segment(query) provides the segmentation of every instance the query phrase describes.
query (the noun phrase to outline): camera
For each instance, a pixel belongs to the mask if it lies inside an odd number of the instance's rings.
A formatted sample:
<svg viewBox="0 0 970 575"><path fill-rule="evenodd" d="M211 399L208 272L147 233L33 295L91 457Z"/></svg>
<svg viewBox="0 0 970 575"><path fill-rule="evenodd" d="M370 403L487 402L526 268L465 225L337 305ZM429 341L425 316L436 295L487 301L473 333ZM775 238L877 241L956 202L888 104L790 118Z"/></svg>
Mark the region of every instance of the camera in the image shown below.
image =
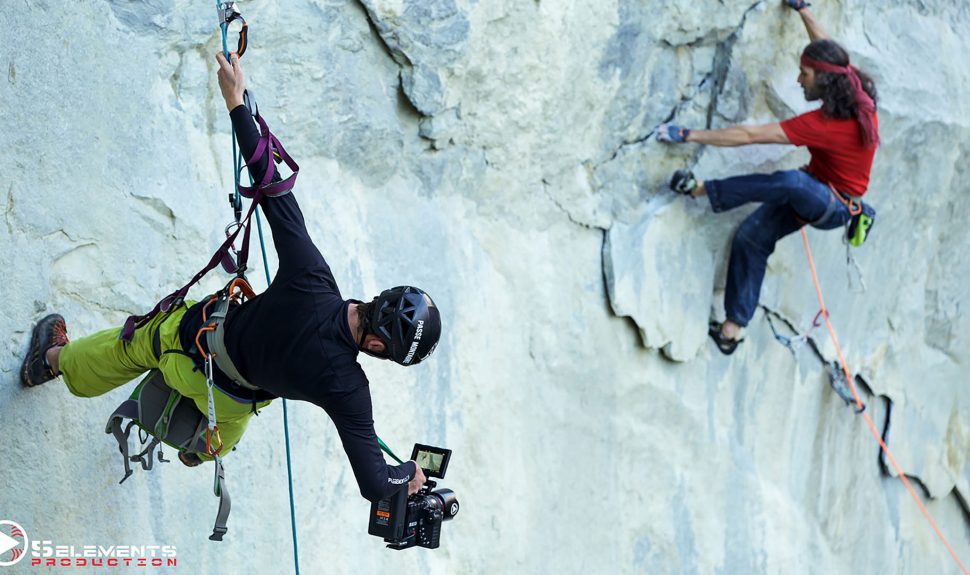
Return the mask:
<svg viewBox="0 0 970 575"><path fill-rule="evenodd" d="M406 488L400 490L391 497L372 503L368 530L369 534L383 538L389 548L400 550L416 546L434 549L439 547L442 522L452 519L459 512L459 504L455 493L449 489L434 490L436 483L429 478L444 479L452 450L419 444L415 444L411 457L422 469L428 480L417 493L408 497Z"/></svg>

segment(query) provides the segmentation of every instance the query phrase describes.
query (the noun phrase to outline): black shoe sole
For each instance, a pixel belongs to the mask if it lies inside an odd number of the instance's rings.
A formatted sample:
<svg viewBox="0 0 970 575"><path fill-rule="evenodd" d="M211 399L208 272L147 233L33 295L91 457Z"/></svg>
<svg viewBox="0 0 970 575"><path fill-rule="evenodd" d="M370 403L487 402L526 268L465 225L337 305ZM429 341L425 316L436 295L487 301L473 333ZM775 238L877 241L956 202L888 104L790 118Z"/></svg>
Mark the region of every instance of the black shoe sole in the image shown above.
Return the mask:
<svg viewBox="0 0 970 575"><path fill-rule="evenodd" d="M720 352L725 355L730 355L734 353L741 342L743 342L743 339L726 339L721 333L721 323L711 321L709 325L709 335Z"/></svg>

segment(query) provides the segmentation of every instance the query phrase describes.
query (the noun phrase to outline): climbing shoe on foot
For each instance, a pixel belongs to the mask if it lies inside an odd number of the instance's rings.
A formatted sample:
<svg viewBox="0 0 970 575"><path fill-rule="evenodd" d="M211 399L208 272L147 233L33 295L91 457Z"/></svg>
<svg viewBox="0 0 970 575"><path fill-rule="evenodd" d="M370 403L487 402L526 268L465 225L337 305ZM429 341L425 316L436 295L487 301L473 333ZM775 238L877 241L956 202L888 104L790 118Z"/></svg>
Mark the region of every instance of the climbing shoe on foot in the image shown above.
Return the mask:
<svg viewBox="0 0 970 575"><path fill-rule="evenodd" d="M21 378L24 386L31 387L45 383L56 377L47 361L46 352L53 347L66 345L69 341L66 330L66 324L64 318L58 314L50 314L39 321L34 327L29 348L21 369Z"/></svg>
<svg viewBox="0 0 970 575"><path fill-rule="evenodd" d="M733 339L725 337L722 333L720 322L712 321L709 325L709 336L712 338L720 352L725 355L732 355L742 341L743 343L743 338L739 339Z"/></svg>
<svg viewBox="0 0 970 575"><path fill-rule="evenodd" d="M676 193L683 195L690 195L697 187L698 183L692 172L688 169L681 169L676 171L675 171L670 180L670 188Z"/></svg>

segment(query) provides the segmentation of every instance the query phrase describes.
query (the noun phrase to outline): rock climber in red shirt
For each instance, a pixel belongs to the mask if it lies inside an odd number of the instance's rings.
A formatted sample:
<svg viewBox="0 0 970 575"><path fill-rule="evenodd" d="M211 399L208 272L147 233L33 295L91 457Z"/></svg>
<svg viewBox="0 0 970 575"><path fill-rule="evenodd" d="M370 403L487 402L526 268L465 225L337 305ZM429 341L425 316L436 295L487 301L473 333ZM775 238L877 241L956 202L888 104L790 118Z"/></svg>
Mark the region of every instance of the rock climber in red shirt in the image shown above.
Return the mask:
<svg viewBox="0 0 970 575"><path fill-rule="evenodd" d="M867 191L872 161L879 142L875 84L869 76L851 65L847 51L828 36L809 11L806 0L784 0L787 5L799 13L812 42L802 51L798 80L808 101L822 101L820 109L777 123L709 130L693 130L680 125L662 124L657 131L657 139L663 142L735 146L751 144L789 144L808 147L811 157L810 163L801 169L700 181L688 170L678 170L671 179L671 187L675 192L696 197L707 196L714 212L723 212L751 202L762 202L761 206L743 221L733 239L726 282L724 323L711 322L709 334L723 354L732 354L740 341L740 333L755 313L768 259L777 241L807 224L822 230L840 228L848 222L852 204Z"/></svg>

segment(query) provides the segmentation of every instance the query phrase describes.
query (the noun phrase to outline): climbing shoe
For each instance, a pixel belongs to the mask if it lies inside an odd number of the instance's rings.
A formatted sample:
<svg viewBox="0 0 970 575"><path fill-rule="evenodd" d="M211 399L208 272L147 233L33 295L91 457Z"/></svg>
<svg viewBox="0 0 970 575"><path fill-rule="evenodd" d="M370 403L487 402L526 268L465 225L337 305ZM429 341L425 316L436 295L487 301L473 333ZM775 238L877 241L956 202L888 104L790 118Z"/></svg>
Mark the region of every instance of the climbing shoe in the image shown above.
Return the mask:
<svg viewBox="0 0 970 575"><path fill-rule="evenodd" d="M720 323L712 320L709 325L709 335L715 343L719 351L725 355L732 355L740 343L744 341L743 338L739 339L733 339L725 337L722 333Z"/></svg>
<svg viewBox="0 0 970 575"><path fill-rule="evenodd" d="M681 195L690 195L697 187L697 181L692 172L688 169L681 169L674 172L672 176L669 184L672 191Z"/></svg>
<svg viewBox="0 0 970 575"><path fill-rule="evenodd" d="M40 385L55 378L59 374L55 375L46 358L46 352L53 347L66 345L69 341L66 330L66 324L64 318L58 314L50 314L39 321L34 327L29 348L21 369L21 379L24 386L29 387Z"/></svg>

